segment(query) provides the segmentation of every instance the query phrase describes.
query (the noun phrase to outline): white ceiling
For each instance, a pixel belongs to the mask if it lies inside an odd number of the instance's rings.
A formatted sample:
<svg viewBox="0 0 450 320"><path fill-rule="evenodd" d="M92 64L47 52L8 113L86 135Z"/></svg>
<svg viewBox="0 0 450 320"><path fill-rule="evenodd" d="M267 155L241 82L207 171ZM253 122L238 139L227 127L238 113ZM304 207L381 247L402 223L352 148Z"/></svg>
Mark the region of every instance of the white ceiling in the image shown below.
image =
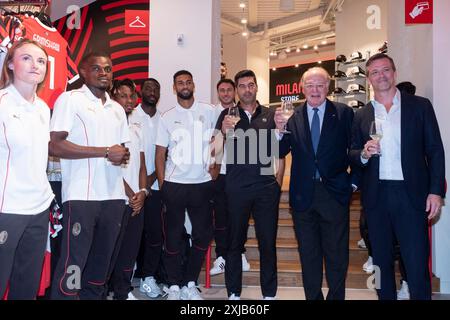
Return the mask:
<svg viewBox="0 0 450 320"><path fill-rule="evenodd" d="M318 44L327 39L329 45L334 43L334 13L340 9L345 0L221 0L221 17L222 35L231 35L241 33L245 27L240 20L245 17L248 21L246 28L248 29L250 38L255 37L266 37L270 39L270 47L275 50L285 48L293 45L298 46L307 42L311 45ZM239 3L245 3L246 7L243 9L239 7Z"/></svg>

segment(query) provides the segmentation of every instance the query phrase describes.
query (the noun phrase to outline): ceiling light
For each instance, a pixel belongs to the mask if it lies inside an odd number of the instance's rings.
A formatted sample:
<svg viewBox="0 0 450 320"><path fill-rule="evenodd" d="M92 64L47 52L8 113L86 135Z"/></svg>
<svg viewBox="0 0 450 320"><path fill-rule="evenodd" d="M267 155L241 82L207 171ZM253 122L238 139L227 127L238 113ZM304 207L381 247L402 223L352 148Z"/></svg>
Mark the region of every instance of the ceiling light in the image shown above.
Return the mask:
<svg viewBox="0 0 450 320"><path fill-rule="evenodd" d="M318 61L318 64L322 64L322 61Z"/></svg>
<svg viewBox="0 0 450 320"><path fill-rule="evenodd" d="M272 67L272 71L276 71L276 70L275 66L273 69Z"/></svg>
<svg viewBox="0 0 450 320"><path fill-rule="evenodd" d="M296 51L298 53L302 50L299 48L297 48Z"/></svg>
<svg viewBox="0 0 450 320"><path fill-rule="evenodd" d="M247 30L243 30L242 35L243 37L247 37L248 35L248 34Z"/></svg>
<svg viewBox="0 0 450 320"><path fill-rule="evenodd" d="M295 64L295 67L299 67L299 64Z"/></svg>
<svg viewBox="0 0 450 320"><path fill-rule="evenodd" d="M321 43L322 45L326 45L327 44L327 40L322 40Z"/></svg>
<svg viewBox="0 0 450 320"><path fill-rule="evenodd" d="M308 49L308 45L306 44L304 44L303 47L303 49Z"/></svg>
<svg viewBox="0 0 450 320"><path fill-rule="evenodd" d="M242 18L241 21L242 24L247 24L247 19L246 18Z"/></svg>
<svg viewBox="0 0 450 320"><path fill-rule="evenodd" d="M291 51L291 48L289 47L288 47L284 50L288 53L292 52Z"/></svg>
<svg viewBox="0 0 450 320"><path fill-rule="evenodd" d="M318 46L316 44L313 48L314 50L318 50Z"/></svg>
<svg viewBox="0 0 450 320"><path fill-rule="evenodd" d="M241 2L239 5L240 8L245 8L246 7L245 3Z"/></svg>

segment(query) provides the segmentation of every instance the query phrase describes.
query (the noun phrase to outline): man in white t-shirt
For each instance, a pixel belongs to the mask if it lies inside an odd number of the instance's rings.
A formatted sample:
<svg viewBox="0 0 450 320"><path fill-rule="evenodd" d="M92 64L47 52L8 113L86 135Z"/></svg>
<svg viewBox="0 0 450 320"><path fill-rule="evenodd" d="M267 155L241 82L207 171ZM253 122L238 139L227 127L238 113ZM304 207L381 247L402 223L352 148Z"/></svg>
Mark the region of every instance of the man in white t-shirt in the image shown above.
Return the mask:
<svg viewBox="0 0 450 320"><path fill-rule="evenodd" d="M216 153L216 161L219 161L221 157L222 159L221 163L212 174L214 181L213 183L214 187L213 203L214 215L214 228L215 248L216 258L210 271L211 276L225 272L225 260L227 248L227 221L228 213L225 189L226 159L225 151L223 153L223 157ZM218 97L220 103L215 107L217 119L221 113L224 110L235 106L235 98L236 90L234 81L230 79L225 78L218 81L216 86ZM242 271L250 271L250 265L247 260L245 254L245 248L242 249Z"/></svg>
<svg viewBox="0 0 450 320"><path fill-rule="evenodd" d="M195 101L193 95L195 87L191 72L184 70L180 70L174 74L174 81L173 88L177 95L177 104L166 112L161 114L156 143L156 171L162 198L165 208L163 215L163 227L165 238L164 264L167 273L169 289L168 300L203 300L195 285L201 269L206 251L212 238L213 230L211 205L212 193L212 187L211 176L208 171L211 161L210 141L215 120L215 110L211 105ZM192 225L192 243L186 265L186 270L182 270L182 264L180 252L182 248L182 241L186 209Z"/></svg>
<svg viewBox="0 0 450 320"><path fill-rule="evenodd" d="M106 54L92 52L81 59L79 70L85 84L79 89L63 93L56 101L51 122L51 141L49 147L50 155L61 158L63 212L64 210L62 247L59 261L54 272L51 294L51 299L101 299L112 255L120 229L126 201L121 165L126 163L129 158L129 151L122 144L129 141L128 126L124 110L118 103L110 99L106 91L110 87L112 75L112 62Z"/></svg>
<svg viewBox="0 0 450 320"><path fill-rule="evenodd" d="M162 209L162 202L155 170L155 153L157 128L160 114L157 110L157 106L160 96L160 84L155 78L148 78L141 84L141 90L142 102L137 106L129 117L130 123L138 124L142 128L144 148L147 172L147 187L149 194L145 201L144 208L144 230L141 245L141 253L137 260L137 268L136 272L141 278L140 286L139 290L151 298L155 298L163 294L156 281L156 275L161 262L161 257L163 240L161 215Z"/></svg>

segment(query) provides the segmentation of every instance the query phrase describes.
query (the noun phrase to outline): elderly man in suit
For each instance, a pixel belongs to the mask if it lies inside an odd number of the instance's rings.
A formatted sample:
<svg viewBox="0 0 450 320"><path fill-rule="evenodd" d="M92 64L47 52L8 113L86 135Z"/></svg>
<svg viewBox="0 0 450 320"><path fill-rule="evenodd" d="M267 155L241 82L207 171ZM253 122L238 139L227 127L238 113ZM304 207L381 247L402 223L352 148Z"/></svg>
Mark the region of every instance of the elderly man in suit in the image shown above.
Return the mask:
<svg viewBox="0 0 450 320"><path fill-rule="evenodd" d="M329 289L326 300L341 300L345 298L345 281L347 272L349 255L349 206L352 190L352 178L348 171L349 163L348 151L350 147L353 110L344 104L333 102L326 98L329 89L330 75L322 68L314 67L304 73L301 80L303 92L307 101L295 110L294 114L286 123L290 134L283 134L280 144L280 157L285 156L288 152L292 152L292 162L290 186L290 204L293 209L293 217L302 265L302 273L306 299L313 300L323 300L322 288L323 270L323 262L325 262L326 277ZM278 107L275 118L277 128L281 130L286 122L282 117L283 109Z"/></svg>
<svg viewBox="0 0 450 320"><path fill-rule="evenodd" d="M428 267L429 249L429 241L427 231L428 220L434 218L439 212L443 204L445 171L444 150L436 117L432 105L428 99L400 92L395 85L397 75L394 60L385 54L375 54L366 63L368 78L374 90L374 99L356 113L352 131L351 161L362 168L362 181L361 185L362 201L368 224L370 241L372 245L374 265L379 267L381 282L376 286L379 299L396 300L394 265L394 245L397 238L401 248L401 254L407 273L411 299L431 299L431 286ZM369 131L372 123L382 128L382 140L371 140Z"/></svg>

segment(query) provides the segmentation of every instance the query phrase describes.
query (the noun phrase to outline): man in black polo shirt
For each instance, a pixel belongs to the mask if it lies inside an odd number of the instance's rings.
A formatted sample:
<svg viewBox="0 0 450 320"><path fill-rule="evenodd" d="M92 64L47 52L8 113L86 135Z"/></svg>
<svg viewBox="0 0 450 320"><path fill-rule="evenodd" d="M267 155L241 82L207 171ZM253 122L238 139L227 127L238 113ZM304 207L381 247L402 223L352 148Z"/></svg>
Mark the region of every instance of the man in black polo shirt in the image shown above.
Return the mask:
<svg viewBox="0 0 450 320"><path fill-rule="evenodd" d="M275 154L279 154L277 140L274 134L275 125L274 118L274 111L259 104L255 98L258 90L256 76L252 70L244 70L237 73L235 77L237 92L240 101L237 105L241 120L235 125L228 113L228 109L224 110L219 117L216 128L221 130L226 137L225 145L227 156L226 192L229 209L228 232L228 251L226 257L225 278L229 300L239 300L242 288L242 265L241 252L245 242L250 214L253 216L259 245L261 270L260 275L262 294L265 299L275 299L277 288L276 242L280 186L275 175ZM229 132L233 130L237 138L232 138Z"/></svg>

